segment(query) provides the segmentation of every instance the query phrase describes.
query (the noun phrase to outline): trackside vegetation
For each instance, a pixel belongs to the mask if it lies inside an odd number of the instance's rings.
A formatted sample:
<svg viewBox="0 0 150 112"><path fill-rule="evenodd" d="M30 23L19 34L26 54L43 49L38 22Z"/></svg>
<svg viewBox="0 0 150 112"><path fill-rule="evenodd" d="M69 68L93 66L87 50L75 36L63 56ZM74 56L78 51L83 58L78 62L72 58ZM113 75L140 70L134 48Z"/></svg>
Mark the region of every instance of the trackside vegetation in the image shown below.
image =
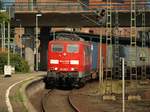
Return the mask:
<svg viewBox="0 0 150 112"><path fill-rule="evenodd" d="M10 65L15 68L15 72L19 72L24 73L25 72L29 72L29 66L27 62L22 58L19 56L21 55L15 54L10 53ZM7 65L7 59L8 61L7 57L7 53L8 55L7 51L5 52L1 52L1 49L0 52L0 74L3 74L4 72L4 65ZM7 12L6 11L2 11L1 9L0 14L0 23L3 23L5 21L6 22L10 22L10 20ZM1 42L0 44L1 46Z"/></svg>
<svg viewBox="0 0 150 112"><path fill-rule="evenodd" d="M29 66L27 62L17 54L12 54L11 52L10 57L10 65L14 67L15 67L15 72L21 72L22 73L29 72ZM3 52L1 53L0 54L0 72L1 74L4 73L4 65L7 65L7 53Z"/></svg>

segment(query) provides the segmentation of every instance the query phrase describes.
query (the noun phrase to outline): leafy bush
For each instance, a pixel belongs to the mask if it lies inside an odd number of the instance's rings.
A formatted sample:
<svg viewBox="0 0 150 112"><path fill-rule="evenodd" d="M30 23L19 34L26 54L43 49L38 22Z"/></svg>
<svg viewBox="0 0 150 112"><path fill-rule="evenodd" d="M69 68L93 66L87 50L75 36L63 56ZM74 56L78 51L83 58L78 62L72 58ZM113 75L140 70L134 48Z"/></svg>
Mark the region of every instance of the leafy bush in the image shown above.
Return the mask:
<svg viewBox="0 0 150 112"><path fill-rule="evenodd" d="M15 71L18 72L29 72L29 67L27 62L17 54L10 54L10 65L15 67ZM0 73L3 73L4 69L4 65L7 65L7 53L0 53Z"/></svg>

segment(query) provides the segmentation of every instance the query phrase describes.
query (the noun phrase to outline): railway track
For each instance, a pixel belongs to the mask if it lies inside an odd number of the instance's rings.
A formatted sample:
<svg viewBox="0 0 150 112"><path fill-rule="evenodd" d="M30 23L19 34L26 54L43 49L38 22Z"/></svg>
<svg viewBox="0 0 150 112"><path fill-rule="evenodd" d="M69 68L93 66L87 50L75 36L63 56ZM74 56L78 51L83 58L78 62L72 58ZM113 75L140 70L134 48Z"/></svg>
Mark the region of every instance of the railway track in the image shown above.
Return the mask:
<svg viewBox="0 0 150 112"><path fill-rule="evenodd" d="M103 101L101 97L97 93L97 82L93 82L93 83L88 84L84 87L76 90L62 90L58 89L46 90L44 88L38 96L38 93L31 97L37 96L33 99L31 100L35 102L34 103L40 102L41 103L36 106L34 105L36 108L37 112L102 112L106 111L111 112L120 112L122 108L122 106L120 96L119 95L116 101ZM126 111L131 112L141 112L145 111L146 112L150 112L150 92L148 84L143 91L140 92L136 91L140 94L141 92L142 96L142 100L138 101L128 101L126 98L126 103L125 107Z"/></svg>
<svg viewBox="0 0 150 112"><path fill-rule="evenodd" d="M46 92L43 96L41 100L41 106L42 110L41 108L42 112L45 112L46 109L45 104L47 102L47 98L51 91L52 93L52 90L51 90L50 90Z"/></svg>
<svg viewBox="0 0 150 112"><path fill-rule="evenodd" d="M48 91L47 91L44 95L41 102L42 110L42 112L80 112L78 108L75 107L71 100L71 97L70 96L72 92L72 90L64 90L52 89Z"/></svg>

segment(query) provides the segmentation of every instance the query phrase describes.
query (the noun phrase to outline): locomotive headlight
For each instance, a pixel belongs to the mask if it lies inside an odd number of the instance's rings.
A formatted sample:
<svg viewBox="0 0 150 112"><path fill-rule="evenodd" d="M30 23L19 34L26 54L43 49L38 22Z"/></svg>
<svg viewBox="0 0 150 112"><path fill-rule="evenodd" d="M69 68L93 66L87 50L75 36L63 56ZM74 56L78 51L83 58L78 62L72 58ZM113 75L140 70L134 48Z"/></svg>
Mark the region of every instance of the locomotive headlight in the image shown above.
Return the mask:
<svg viewBox="0 0 150 112"><path fill-rule="evenodd" d="M70 60L70 64L73 64L78 65L79 64L79 60Z"/></svg>
<svg viewBox="0 0 150 112"><path fill-rule="evenodd" d="M56 68L53 69L58 70L57 66Z"/></svg>
<svg viewBox="0 0 150 112"><path fill-rule="evenodd" d="M55 60L51 59L50 62L50 64L59 64L59 60Z"/></svg>
<svg viewBox="0 0 150 112"><path fill-rule="evenodd" d="M77 71L79 69L75 68L71 68L71 71Z"/></svg>
<svg viewBox="0 0 150 112"><path fill-rule="evenodd" d="M76 69L72 68L70 69L73 71Z"/></svg>

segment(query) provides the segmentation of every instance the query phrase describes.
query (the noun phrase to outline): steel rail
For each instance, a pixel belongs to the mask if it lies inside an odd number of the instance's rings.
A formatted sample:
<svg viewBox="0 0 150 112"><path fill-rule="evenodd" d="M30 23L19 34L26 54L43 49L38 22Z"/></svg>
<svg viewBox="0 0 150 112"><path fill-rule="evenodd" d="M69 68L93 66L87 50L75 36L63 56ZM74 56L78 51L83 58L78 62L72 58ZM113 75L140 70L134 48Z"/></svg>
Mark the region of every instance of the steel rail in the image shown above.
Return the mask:
<svg viewBox="0 0 150 112"><path fill-rule="evenodd" d="M50 90L43 95L41 103L42 111L42 112L46 112L46 106L45 108L46 104L47 100L48 100L48 96L51 95L54 89L52 89ZM70 96L72 92L72 89L67 95L67 99L66 99L68 102L70 107L76 112L80 112L78 108L76 107L75 106L71 100Z"/></svg>
<svg viewBox="0 0 150 112"><path fill-rule="evenodd" d="M41 104L42 110L42 112L45 112L45 104L47 100L47 98L49 95L53 90L52 88L51 91L50 89L47 93L46 92L42 98Z"/></svg>

